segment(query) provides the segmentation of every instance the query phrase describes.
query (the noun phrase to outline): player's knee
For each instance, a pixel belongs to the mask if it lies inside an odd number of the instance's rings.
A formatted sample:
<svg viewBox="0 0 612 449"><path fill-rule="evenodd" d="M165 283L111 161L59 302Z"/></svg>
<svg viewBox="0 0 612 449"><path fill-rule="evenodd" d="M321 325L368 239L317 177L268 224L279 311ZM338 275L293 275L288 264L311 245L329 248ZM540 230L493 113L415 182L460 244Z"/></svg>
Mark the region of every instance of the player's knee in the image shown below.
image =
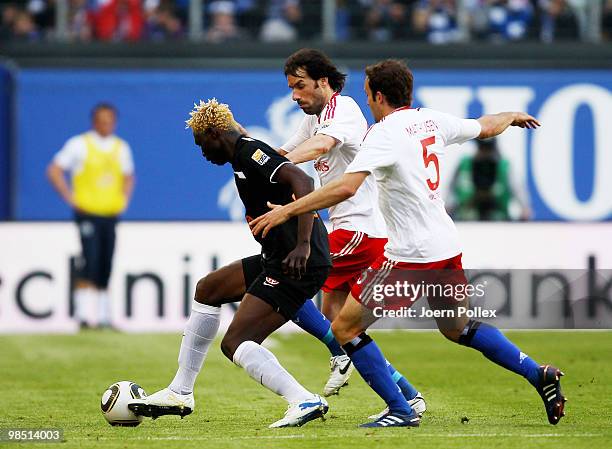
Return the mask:
<svg viewBox="0 0 612 449"><path fill-rule="evenodd" d="M226 334L221 342L221 349L224 355L231 361L233 361L233 357L236 350L242 341L240 341L236 338L229 334Z"/></svg>
<svg viewBox="0 0 612 449"><path fill-rule="evenodd" d="M336 319L332 322L331 329L334 336L340 345L344 345L353 339L360 334L364 330L360 328L362 327L353 326L349 323L345 321Z"/></svg>
<svg viewBox="0 0 612 449"><path fill-rule="evenodd" d="M460 343L461 336L465 329L468 324L468 318L458 320L456 319L451 320L441 319L437 320L437 326L440 331L447 339L456 343Z"/></svg>
<svg viewBox="0 0 612 449"><path fill-rule="evenodd" d="M216 305L217 301L219 300L217 292L219 291L219 277L215 275L215 271L202 278L197 282L195 296L195 300L201 304L212 305Z"/></svg>
<svg viewBox="0 0 612 449"><path fill-rule="evenodd" d="M443 328L438 330L449 340L458 344L461 333L461 330L451 329L445 329Z"/></svg>

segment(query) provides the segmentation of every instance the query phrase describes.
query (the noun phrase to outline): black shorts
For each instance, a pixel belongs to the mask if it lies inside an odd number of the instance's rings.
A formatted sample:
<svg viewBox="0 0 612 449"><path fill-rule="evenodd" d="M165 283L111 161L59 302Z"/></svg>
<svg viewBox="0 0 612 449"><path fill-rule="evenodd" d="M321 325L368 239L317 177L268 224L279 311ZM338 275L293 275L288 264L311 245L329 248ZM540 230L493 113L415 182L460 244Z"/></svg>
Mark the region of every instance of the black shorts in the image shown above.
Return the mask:
<svg viewBox="0 0 612 449"><path fill-rule="evenodd" d="M265 267L262 263L261 254L242 259L243 270L247 292L261 299L270 305L288 320L292 320L305 302L315 296L321 288L326 280L331 267L309 267L299 280L293 279L282 273L281 269Z"/></svg>
<svg viewBox="0 0 612 449"><path fill-rule="evenodd" d="M112 266L112 260L114 252L116 234L115 231L117 221L117 217L105 217L79 213L75 213L75 220L79 230L82 248L82 253L80 258L76 262L77 278L92 282L97 288L106 289L109 282Z"/></svg>

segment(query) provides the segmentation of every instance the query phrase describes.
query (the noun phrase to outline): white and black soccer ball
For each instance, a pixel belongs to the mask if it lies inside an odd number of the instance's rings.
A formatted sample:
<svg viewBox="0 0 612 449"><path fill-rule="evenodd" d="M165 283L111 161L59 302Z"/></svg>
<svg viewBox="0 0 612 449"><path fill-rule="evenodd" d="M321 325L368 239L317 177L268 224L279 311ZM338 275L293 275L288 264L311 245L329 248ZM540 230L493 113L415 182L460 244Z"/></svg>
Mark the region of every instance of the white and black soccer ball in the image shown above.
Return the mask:
<svg viewBox="0 0 612 449"><path fill-rule="evenodd" d="M131 400L145 398L146 394L142 387L135 383L130 381L120 381L109 386L103 394L101 400L101 411L107 421L113 426L125 426L134 427L139 425L144 420L142 416L135 415L132 411L128 409L128 404Z"/></svg>

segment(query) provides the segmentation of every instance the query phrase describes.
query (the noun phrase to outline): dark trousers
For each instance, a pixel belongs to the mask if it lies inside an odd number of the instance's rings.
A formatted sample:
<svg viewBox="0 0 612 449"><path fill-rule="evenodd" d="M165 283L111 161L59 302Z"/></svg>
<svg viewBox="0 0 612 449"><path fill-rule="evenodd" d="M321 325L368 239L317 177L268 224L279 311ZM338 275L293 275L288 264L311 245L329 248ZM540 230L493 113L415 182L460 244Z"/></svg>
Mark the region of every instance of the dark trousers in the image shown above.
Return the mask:
<svg viewBox="0 0 612 449"><path fill-rule="evenodd" d="M99 289L106 289L108 285L112 268L112 262L114 251L116 236L115 228L119 217L105 217L76 212L75 215L75 220L79 230L82 248L82 254L76 265L77 269L78 278L92 282Z"/></svg>

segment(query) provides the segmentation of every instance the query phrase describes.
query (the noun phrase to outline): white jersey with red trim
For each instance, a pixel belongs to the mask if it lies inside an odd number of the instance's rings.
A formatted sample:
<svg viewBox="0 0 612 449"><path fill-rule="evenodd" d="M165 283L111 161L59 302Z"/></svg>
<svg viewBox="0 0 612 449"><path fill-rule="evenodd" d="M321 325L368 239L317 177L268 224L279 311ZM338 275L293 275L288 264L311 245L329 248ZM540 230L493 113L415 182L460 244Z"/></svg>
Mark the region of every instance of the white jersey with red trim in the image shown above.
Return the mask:
<svg viewBox="0 0 612 449"><path fill-rule="evenodd" d="M306 140L318 134L323 134L334 138L339 142L327 153L320 156L314 163L317 172L322 185L342 176L357 154L364 135L367 129L367 122L357 103L350 97L335 93L332 97L319 116L315 115L306 115L293 137L280 148L289 153ZM352 231L361 231L371 237L387 237L383 218L378 205L378 194L375 180L373 176L369 176L353 197L329 208L329 216L334 230L341 229Z"/></svg>
<svg viewBox="0 0 612 449"><path fill-rule="evenodd" d="M374 172L378 184L380 205L386 223L389 239L385 249L385 256L395 261L421 263L440 261L454 257L461 252L457 230L452 220L446 211L439 191L440 175L446 146L457 143L462 143L479 135L482 129L477 120L463 119L429 109L421 108L417 109L399 108L369 129L356 157L348 168L346 172Z"/></svg>

